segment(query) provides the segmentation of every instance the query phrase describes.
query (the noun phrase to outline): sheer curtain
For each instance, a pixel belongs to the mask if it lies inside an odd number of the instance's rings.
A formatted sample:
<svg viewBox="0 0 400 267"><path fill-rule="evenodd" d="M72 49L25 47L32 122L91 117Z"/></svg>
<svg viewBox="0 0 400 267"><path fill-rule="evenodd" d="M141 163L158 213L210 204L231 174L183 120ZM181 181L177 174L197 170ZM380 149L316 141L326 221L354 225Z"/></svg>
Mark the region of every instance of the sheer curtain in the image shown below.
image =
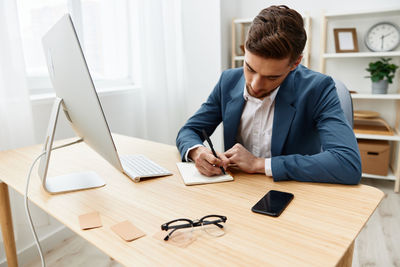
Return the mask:
<svg viewBox="0 0 400 267"><path fill-rule="evenodd" d="M16 6L15 0L2 0L0 3L0 126L0 150L9 149L34 144L34 136L31 109L25 73L25 69Z"/></svg>
<svg viewBox="0 0 400 267"><path fill-rule="evenodd" d="M0 3L0 150L12 149L34 144L34 136L32 115L26 78L22 46L18 20L17 9L15 0L2 0ZM17 242L17 247L25 247L32 242L33 238L26 223L22 197L10 188L10 195L14 226ZM35 226L42 226L48 224L49 216L35 206L31 205L31 211L35 221ZM4 258L4 250L0 250L0 263Z"/></svg>
<svg viewBox="0 0 400 267"><path fill-rule="evenodd" d="M145 110L144 115L145 134L147 139L170 144L175 144L176 134L184 122L185 114L184 102L185 96L183 88L184 84L184 72L185 66L182 30L181 0L172 0L168 1L160 0L149 0L143 1L137 0L136 4L138 28L138 35L140 50L140 82L143 92Z"/></svg>

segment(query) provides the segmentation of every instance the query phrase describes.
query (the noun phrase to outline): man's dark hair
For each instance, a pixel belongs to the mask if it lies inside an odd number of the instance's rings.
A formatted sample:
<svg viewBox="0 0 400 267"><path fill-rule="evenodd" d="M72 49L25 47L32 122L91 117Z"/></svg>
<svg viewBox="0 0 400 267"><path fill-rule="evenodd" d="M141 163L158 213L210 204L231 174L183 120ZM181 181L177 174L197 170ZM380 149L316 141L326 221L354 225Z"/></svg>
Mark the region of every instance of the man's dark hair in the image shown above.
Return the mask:
<svg viewBox="0 0 400 267"><path fill-rule="evenodd" d="M270 58L279 59L290 58L290 63L294 63L302 53L307 39L306 33L304 29L304 24L302 16L298 12L283 5L271 6L261 11L254 19L249 29L245 44L246 50L258 56L265 58Z"/></svg>

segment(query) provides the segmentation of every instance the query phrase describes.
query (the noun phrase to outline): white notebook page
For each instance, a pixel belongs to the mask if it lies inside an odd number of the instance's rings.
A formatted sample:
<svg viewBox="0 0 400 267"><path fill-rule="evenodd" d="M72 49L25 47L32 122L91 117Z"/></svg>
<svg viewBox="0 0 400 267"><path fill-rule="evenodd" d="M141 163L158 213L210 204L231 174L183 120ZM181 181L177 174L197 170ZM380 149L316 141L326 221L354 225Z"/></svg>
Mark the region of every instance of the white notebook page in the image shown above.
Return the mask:
<svg viewBox="0 0 400 267"><path fill-rule="evenodd" d="M198 184L215 183L229 181L233 181L234 179L231 175L227 173L226 175L214 176L210 177L203 175L198 171L193 162L178 162L177 165L184 183L187 185L194 185Z"/></svg>

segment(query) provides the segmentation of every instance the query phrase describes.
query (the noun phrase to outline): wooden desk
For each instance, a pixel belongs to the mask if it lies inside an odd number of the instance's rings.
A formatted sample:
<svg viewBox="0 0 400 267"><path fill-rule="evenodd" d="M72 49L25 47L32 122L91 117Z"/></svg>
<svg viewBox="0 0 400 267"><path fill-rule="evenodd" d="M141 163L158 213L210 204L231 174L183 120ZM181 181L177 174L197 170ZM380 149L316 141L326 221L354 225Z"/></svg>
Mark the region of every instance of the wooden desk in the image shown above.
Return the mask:
<svg viewBox="0 0 400 267"><path fill-rule="evenodd" d="M41 187L36 171L32 177L29 198L41 208L123 265L188 265L194 263L198 265L225 265L229 264L253 266L276 265L284 266L337 265L351 265L354 240L383 197L383 193L378 189L364 185L350 186L293 182L275 182L262 175L250 175L242 173L234 173L235 181L231 182L188 187L182 183L176 164L180 159L176 147L118 135L114 135L116 144L120 154L142 153L173 172L173 176L151 179L136 184L119 172L83 143L54 151L50 165L50 176L91 169L95 171L106 180L107 185L102 188L58 195L47 195ZM211 237L201 231L196 231L198 237L196 241L186 248L180 248L155 239L153 235L160 230L160 225L170 220L183 217L195 219L210 214L227 215L226 234L218 238ZM32 161L41 152L41 145L14 150L0 152L0 179L20 193L24 191L26 174ZM295 198L281 216L277 218L251 213L251 207L270 189L292 192ZM127 219L145 232L146 236L130 243L125 242L110 230L111 226ZM99 211L103 222L102 228L85 231L79 230L78 215L92 211Z"/></svg>

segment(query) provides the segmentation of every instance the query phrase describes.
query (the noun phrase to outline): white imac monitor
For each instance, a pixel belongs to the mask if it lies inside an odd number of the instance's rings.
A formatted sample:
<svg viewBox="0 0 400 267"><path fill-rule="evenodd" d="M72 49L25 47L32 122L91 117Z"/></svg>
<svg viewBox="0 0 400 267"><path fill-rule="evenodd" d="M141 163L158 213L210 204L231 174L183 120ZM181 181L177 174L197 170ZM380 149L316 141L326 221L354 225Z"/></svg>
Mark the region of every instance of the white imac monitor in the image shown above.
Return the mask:
<svg viewBox="0 0 400 267"><path fill-rule="evenodd" d="M61 107L77 135L88 145L105 159L113 166L136 182L143 178L166 176L172 173L142 155L124 155L120 157L118 154L88 68L72 21L68 13L58 21L43 38L43 45L51 80L56 93L56 98L50 120L44 147L44 156L40 159L39 174L42 180L42 184L45 190L50 193L58 193L100 187L106 184L94 171L77 173L54 177L47 179L47 173L57 121Z"/></svg>
<svg viewBox="0 0 400 267"><path fill-rule="evenodd" d="M98 187L105 185L104 181L94 172L87 172L62 176L47 178L48 165L59 111L61 107L75 132L88 145L98 153L117 169L124 172L106 120L92 80L70 16L66 14L55 24L43 38L43 45L51 80L56 93L56 99L50 121L44 147L46 154L42 157L39 168L39 176L41 177L43 186L46 191L50 193L66 192Z"/></svg>

